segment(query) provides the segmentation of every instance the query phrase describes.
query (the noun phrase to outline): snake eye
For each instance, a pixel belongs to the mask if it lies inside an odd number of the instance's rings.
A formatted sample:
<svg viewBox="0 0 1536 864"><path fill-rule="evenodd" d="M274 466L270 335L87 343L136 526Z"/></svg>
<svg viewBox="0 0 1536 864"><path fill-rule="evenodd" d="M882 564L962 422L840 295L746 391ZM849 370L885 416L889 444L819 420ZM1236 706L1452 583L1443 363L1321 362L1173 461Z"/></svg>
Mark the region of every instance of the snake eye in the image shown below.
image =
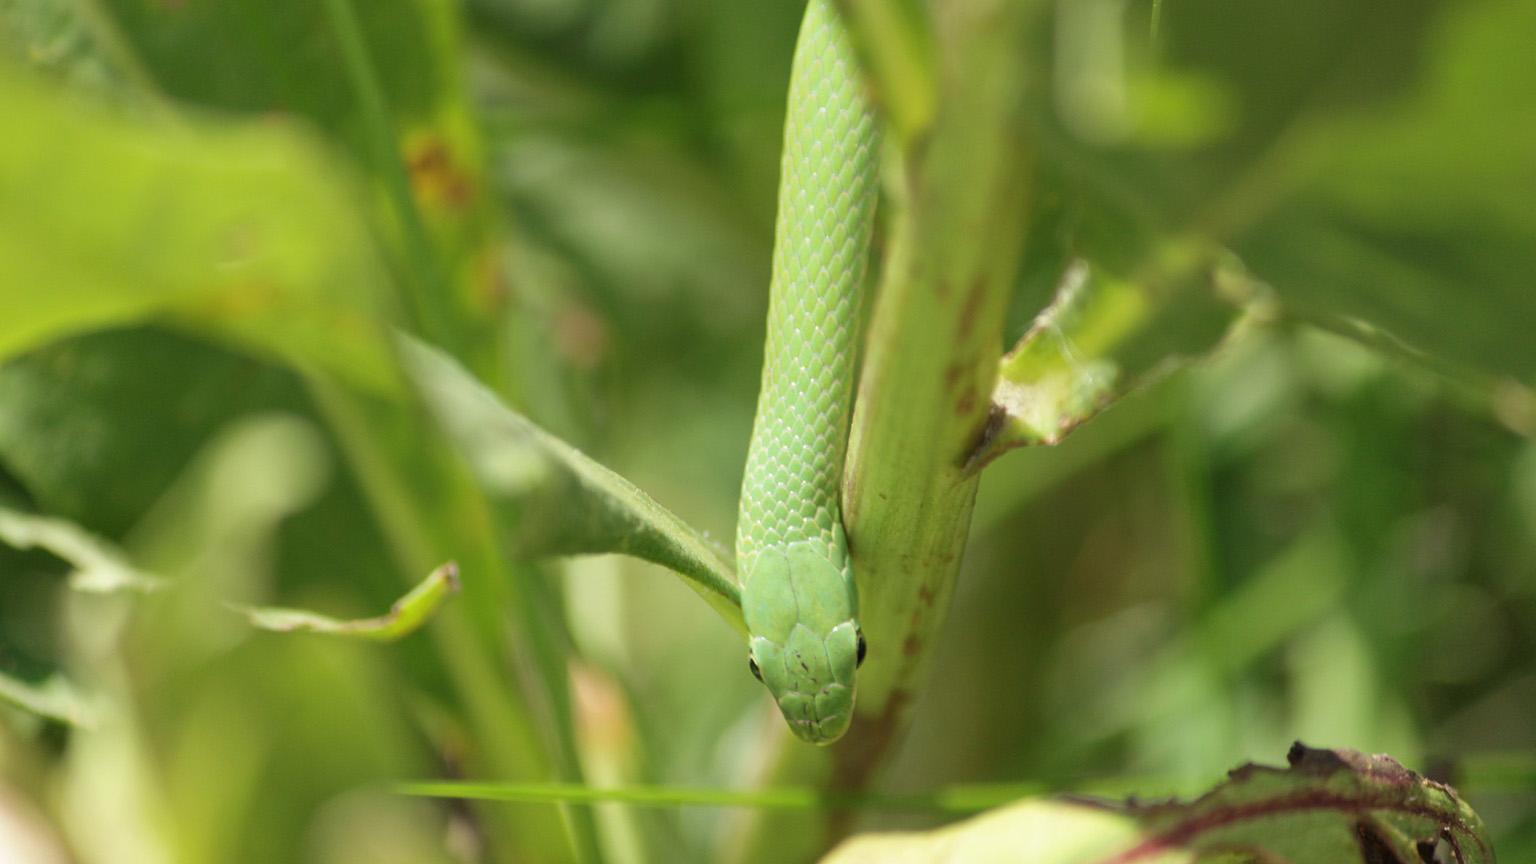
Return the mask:
<svg viewBox="0 0 1536 864"><path fill-rule="evenodd" d="M763 678L761 671L755 659L749 655L749 668L754 677L761 682Z"/></svg>
<svg viewBox="0 0 1536 864"><path fill-rule="evenodd" d="M867 652L867 644L861 629L857 630L857 641L856 668L861 667Z"/></svg>

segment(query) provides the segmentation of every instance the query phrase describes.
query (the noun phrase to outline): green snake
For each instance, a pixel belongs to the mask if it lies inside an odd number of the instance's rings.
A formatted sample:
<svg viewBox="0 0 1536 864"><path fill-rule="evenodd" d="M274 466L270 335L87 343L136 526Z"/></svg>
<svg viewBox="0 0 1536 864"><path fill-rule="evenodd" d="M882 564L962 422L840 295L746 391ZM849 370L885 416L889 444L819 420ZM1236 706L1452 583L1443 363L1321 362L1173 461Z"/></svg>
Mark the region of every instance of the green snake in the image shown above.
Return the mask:
<svg viewBox="0 0 1536 864"><path fill-rule="evenodd" d="M768 687L792 731L804 741L827 745L844 734L853 716L856 671L866 653L858 617L858 599L839 504L860 314L860 302L877 189L878 130L848 37L830 0L810 0L796 45L789 88L762 384L743 484L737 534L737 555L752 672Z"/></svg>

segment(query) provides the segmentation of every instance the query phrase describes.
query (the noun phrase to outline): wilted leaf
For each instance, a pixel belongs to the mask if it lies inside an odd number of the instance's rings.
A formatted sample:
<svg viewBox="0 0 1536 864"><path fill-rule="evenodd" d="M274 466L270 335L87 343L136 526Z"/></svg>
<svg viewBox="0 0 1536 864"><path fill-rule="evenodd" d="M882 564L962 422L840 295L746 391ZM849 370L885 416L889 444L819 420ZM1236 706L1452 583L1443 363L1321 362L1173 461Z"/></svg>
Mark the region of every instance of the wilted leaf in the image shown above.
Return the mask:
<svg viewBox="0 0 1536 864"><path fill-rule="evenodd" d="M372 618L343 620L305 610L277 607L233 607L244 614L254 627L275 632L304 632L337 635L377 641L394 641L411 634L424 624L449 595L459 590L458 565L450 562L437 568L412 590L394 603L386 614Z"/></svg>
<svg viewBox="0 0 1536 864"><path fill-rule="evenodd" d="M987 430L968 461L976 469L1013 447L1053 444L1118 399L1218 345L1224 333L1240 314L1240 306L1227 300L1247 299L1239 274L1227 263L1174 264L1174 268L1194 271L1184 276L1146 274L1142 279L1123 279L1080 257L1067 264L1051 304L1041 311L1017 345L1001 359Z"/></svg>
<svg viewBox="0 0 1536 864"><path fill-rule="evenodd" d="M506 405L446 355L417 341L402 338L401 348L407 370L435 418L467 461L482 487L508 511L503 521L505 533L516 554L524 557L620 553L661 564L678 573L736 629L744 631L738 590L726 559L691 527L624 478L541 429Z"/></svg>
<svg viewBox="0 0 1536 864"><path fill-rule="evenodd" d="M1250 765L1232 772L1228 780L1194 802L1114 805L1066 800L1027 800L930 833L871 835L851 839L823 860L823 864L920 864L924 862L1030 862L1034 864L1347 864L1422 864L1427 861L1484 864L1495 860L1480 819L1450 788L1412 773L1387 756L1366 756L1353 751L1313 750L1298 744L1290 751L1288 770Z"/></svg>

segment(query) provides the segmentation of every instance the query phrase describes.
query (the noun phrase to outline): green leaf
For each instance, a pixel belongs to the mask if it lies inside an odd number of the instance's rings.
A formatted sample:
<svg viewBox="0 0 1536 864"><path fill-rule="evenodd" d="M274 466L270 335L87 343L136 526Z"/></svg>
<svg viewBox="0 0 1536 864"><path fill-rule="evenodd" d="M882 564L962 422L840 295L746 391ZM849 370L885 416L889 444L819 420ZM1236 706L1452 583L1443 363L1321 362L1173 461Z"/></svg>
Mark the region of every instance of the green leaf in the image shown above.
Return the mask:
<svg viewBox="0 0 1536 864"><path fill-rule="evenodd" d="M503 531L515 554L521 557L621 553L664 565L678 574L738 631L745 633L738 590L725 557L683 520L654 501L632 483L543 430L505 404L447 355L418 341L403 337L400 344L407 371L437 421L466 460L479 483L504 510Z"/></svg>
<svg viewBox="0 0 1536 864"><path fill-rule="evenodd" d="M259 4L219 3L148 4L131 0L98 0L103 15L134 53L154 86L179 102L271 120L281 117L315 129L365 173L373 191L371 214L398 269L401 309L414 317L413 325L453 344L472 328L479 330L494 311L492 270L484 265L492 247L492 218L483 193L477 128L468 111L467 90L459 79L458 7L424 0L273 0Z"/></svg>
<svg viewBox="0 0 1536 864"><path fill-rule="evenodd" d="M362 110L342 54L344 36L335 31L328 4L303 0L278 0L254 5L189 3L177 6L121 0L97 0L138 54L158 85L176 100L234 111L257 112L280 111L307 117L341 139L353 141L361 152L370 120ZM452 13L438 4L407 0L380 0L356 6L367 11L357 17L392 109L406 122L427 120L440 105L452 68L434 52L449 46L437 44Z"/></svg>
<svg viewBox="0 0 1536 864"><path fill-rule="evenodd" d="M135 569L114 546L66 520L17 510L0 504L0 542L18 550L41 549L72 565L69 581L70 588L90 593L147 592L164 588L164 581ZM78 684L62 672L40 663L26 661L0 649L0 699L37 715L75 726L92 726L97 713Z"/></svg>
<svg viewBox="0 0 1536 864"><path fill-rule="evenodd" d="M1199 279L1120 278L1080 257L1069 262L1050 305L1040 313L1015 347L1001 359L988 426L968 460L972 470L980 467L1012 447L1053 444L1117 400L1215 348L1239 316L1239 307L1219 299L1223 285L1233 295L1240 293L1243 279L1232 265L1207 263L1177 265L1198 271Z"/></svg>
<svg viewBox="0 0 1536 864"><path fill-rule="evenodd" d="M208 332L302 366L321 365L349 380L376 388L392 386L394 364L379 329L377 295L386 278L365 226L357 219L353 192L310 139L283 123L229 125L206 122L136 119L69 97L0 65L0 102L6 106L9 132L0 140L0 251L0 358L73 332L158 316L184 328Z"/></svg>
<svg viewBox="0 0 1536 864"><path fill-rule="evenodd" d="M1480 819L1448 786L1418 776L1387 756L1368 756L1349 750L1315 750L1297 744L1288 756L1289 769L1247 765L1232 772L1228 780L1195 801L1120 805L1035 799L1011 805L930 833L869 835L851 839L823 859L823 864L922 864L947 861L986 862L1030 861L1034 864L1146 864L1417 864L1424 861L1453 861L1457 864L1491 864L1495 857Z"/></svg>
<svg viewBox="0 0 1536 864"><path fill-rule="evenodd" d="M0 669L0 699L36 715L75 726L92 726L95 716L88 706L87 701L74 683L59 673L54 672L35 680Z"/></svg>
<svg viewBox="0 0 1536 864"><path fill-rule="evenodd" d="M1304 0L1303 6L1231 8L1218 0L1188 0L1160 11L1157 46L1144 44L1149 22L1138 14L1103 14L1109 3L1085 2L1061 8L1057 42L1052 47L1054 112L1039 119L1044 158L1051 168L1105 194L1068 193L1101 221L1109 210L1138 230L1104 237L1081 252L1090 260L1138 245L1137 233L1225 246L1295 314L1378 346L1399 344L1463 370L1529 379L1536 374L1536 350L1522 323L1536 315L1528 275L1536 266L1536 215L1525 193L1536 184L1536 163L1522 144L1536 135L1536 95L1521 83L1529 78L1528 35L1536 24L1536 7L1521 3L1440 4L1427 0L1404 0L1387 15L1367 0ZM1180 91L1199 98L1166 98Z"/></svg>
<svg viewBox="0 0 1536 864"><path fill-rule="evenodd" d="M248 418L271 413L314 418L301 378L289 370L207 342L156 328L135 328L92 333L65 339L0 366L0 463L26 493L15 508L46 513L111 541L133 537L136 565L170 576L162 561L143 554L145 515L165 511L167 493L187 485L187 470L223 431ZM406 589L387 555L389 543L361 502L354 474L343 469L299 518L286 519L279 529L280 593L304 594L309 586L328 585L327 594L362 609L384 608ZM306 466L309 477L324 477L325 460ZM298 454L283 451L282 463L265 466L266 477ZM253 598L218 595L217 599L256 602ZM327 439L324 448L334 453L338 443ZM191 537L181 533L172 543L184 543Z"/></svg>
<svg viewBox="0 0 1536 864"><path fill-rule="evenodd" d="M1536 137L1536 88L1510 83L1530 80L1529 35L1536 26L1536 6L1522 2L1449 6L1425 52L1424 68L1413 97L1379 112L1304 127L1283 154L1290 162L1279 170L1285 182L1271 209L1235 240L1238 253L1298 311L1369 339L1376 328L1457 366L1530 380L1536 376L1536 343L1527 324L1536 317L1536 297L1528 288L1536 265L1536 208L1531 208L1529 190L1536 187L1536 162L1525 143Z"/></svg>
<svg viewBox="0 0 1536 864"><path fill-rule="evenodd" d="M14 510L0 506L0 540L17 549L43 549L70 563L75 568L70 576L70 586L77 590L98 593L109 593L123 590L145 592L164 588L164 580L136 570L116 548L69 521Z"/></svg>
<svg viewBox="0 0 1536 864"><path fill-rule="evenodd" d="M120 85L125 78L142 78L136 59L125 51L98 4L91 2L60 2L56 0L0 0L0 50L51 76L75 91L111 98L127 95Z"/></svg>
<svg viewBox="0 0 1536 864"><path fill-rule="evenodd" d="M502 783L419 781L398 784L393 789L398 794L449 799L552 804L580 804L619 803L647 807L737 807L771 810L825 810L831 808L917 812L971 813L1016 799L1020 795L1040 791L1038 786L1003 785L953 786L924 794L842 793L806 786L763 788L744 791L676 786L639 786L601 787L564 783Z"/></svg>
<svg viewBox="0 0 1536 864"><path fill-rule="evenodd" d="M303 632L336 635L378 641L394 641L409 635L422 626L450 595L459 590L459 576L456 564L449 562L437 568L412 590L394 603L386 614L374 618L343 620L304 610L279 607L257 607L233 606L257 628L277 632Z"/></svg>

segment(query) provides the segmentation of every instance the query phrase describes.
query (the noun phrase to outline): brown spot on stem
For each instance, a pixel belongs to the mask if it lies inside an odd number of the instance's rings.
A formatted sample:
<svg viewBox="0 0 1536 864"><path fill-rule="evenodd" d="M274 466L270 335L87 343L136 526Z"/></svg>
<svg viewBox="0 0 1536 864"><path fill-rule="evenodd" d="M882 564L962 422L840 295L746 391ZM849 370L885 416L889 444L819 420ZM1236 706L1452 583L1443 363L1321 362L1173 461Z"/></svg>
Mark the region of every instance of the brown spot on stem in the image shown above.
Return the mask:
<svg viewBox="0 0 1536 864"><path fill-rule="evenodd" d="M962 461L961 467L964 474L969 475L978 471L1002 453L1011 448L1006 446L997 446L1008 424L1009 416L1007 410L1002 406L994 402L989 407L988 414L978 433L976 442L968 449Z"/></svg>
<svg viewBox="0 0 1536 864"><path fill-rule="evenodd" d="M984 276L978 276L972 282L961 309L956 332L957 341L963 344L968 341L974 330L982 301L986 294L986 284Z"/></svg>

